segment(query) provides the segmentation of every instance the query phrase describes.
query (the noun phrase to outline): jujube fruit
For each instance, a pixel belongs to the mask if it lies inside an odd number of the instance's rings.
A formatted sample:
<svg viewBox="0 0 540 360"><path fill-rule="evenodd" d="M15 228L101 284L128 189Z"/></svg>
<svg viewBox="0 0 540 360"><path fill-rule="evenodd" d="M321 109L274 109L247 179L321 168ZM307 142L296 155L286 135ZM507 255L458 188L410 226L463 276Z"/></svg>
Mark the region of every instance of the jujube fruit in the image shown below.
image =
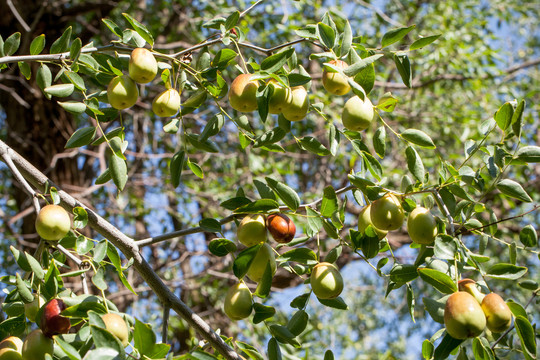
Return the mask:
<svg viewBox="0 0 540 360"><path fill-rule="evenodd" d="M252 280L258 283L262 278L266 269L268 264L270 264L271 271L273 276L275 274L276 268L275 254L272 248L268 243L264 243L260 248L254 258L247 272L247 276Z"/></svg>
<svg viewBox="0 0 540 360"><path fill-rule="evenodd" d="M266 230L265 217L260 214L252 214L244 217L240 223L237 229L237 235L239 242L246 246L250 247L258 244L265 241L267 237Z"/></svg>
<svg viewBox="0 0 540 360"><path fill-rule="evenodd" d="M267 216L267 227L270 233L276 242L281 243L288 243L294 238L296 231L296 227L293 221L287 216L283 214L272 214Z"/></svg>
<svg viewBox="0 0 540 360"><path fill-rule="evenodd" d="M438 231L437 227L437 223L434 217L428 209L421 207L416 207L409 215L407 222L407 230L411 240L415 243L428 245L433 243L437 235Z"/></svg>
<svg viewBox="0 0 540 360"><path fill-rule="evenodd" d="M450 336L456 339L465 339L479 336L484 330L486 326L486 318L477 300L471 295L465 292L455 292L447 300L444 311L444 321L446 330Z"/></svg>
<svg viewBox="0 0 540 360"><path fill-rule="evenodd" d="M52 356L54 348L54 343L52 339L45 336L40 329L36 329L28 334L24 341L22 348L22 360L45 360L45 354L49 354Z"/></svg>
<svg viewBox="0 0 540 360"><path fill-rule="evenodd" d="M233 320L238 320L243 319L247 317L251 314L252 308L252 295L249 289L245 283L241 282L235 285L229 289L226 295L224 303L224 311L229 318Z"/></svg>
<svg viewBox="0 0 540 360"><path fill-rule="evenodd" d="M381 198L372 202L370 212L370 218L374 226L379 229L389 231L398 229L402 226L404 219L404 213L400 201L395 195L388 193Z"/></svg>
<svg viewBox="0 0 540 360"><path fill-rule="evenodd" d="M228 96L231 107L236 110L242 112L252 112L258 108L256 94L259 84L257 80L251 80L252 74L241 74L234 79L230 87Z"/></svg>
<svg viewBox="0 0 540 360"><path fill-rule="evenodd" d="M176 115L180 109L181 105L181 99L180 95L176 89L171 88L164 91L157 95L154 99L152 103L152 109L154 113L158 116L163 117L168 117Z"/></svg>
<svg viewBox="0 0 540 360"><path fill-rule="evenodd" d="M22 355L21 355L23 343L20 338L14 336L10 336L0 342L0 360L22 360Z"/></svg>
<svg viewBox="0 0 540 360"><path fill-rule="evenodd" d="M127 75L117 76L111 80L107 88L107 93L109 104L114 108L120 110L126 109L134 105L137 101L139 94L138 88L136 83Z"/></svg>
<svg viewBox="0 0 540 360"><path fill-rule="evenodd" d="M151 82L157 74L158 70L158 65L156 60L153 54L148 50L144 48L137 48L132 51L129 62L129 75L135 82L143 84Z"/></svg>
<svg viewBox="0 0 540 360"><path fill-rule="evenodd" d="M270 96L268 105L269 107L269 113L274 114L278 114L282 113L285 108L290 105L293 99L291 89L284 86L274 79L271 79L268 83L268 87L272 87L273 91L272 95Z"/></svg>
<svg viewBox="0 0 540 360"><path fill-rule="evenodd" d="M300 121L306 117L309 107L309 99L307 91L303 86L299 86L291 88L292 100L283 110L282 113L285 118L290 121Z"/></svg>
<svg viewBox="0 0 540 360"><path fill-rule="evenodd" d="M336 95L345 95L352 89L348 81L347 77L337 72L330 72L325 69L323 70L322 79L323 87L329 92ZM341 60L332 60L328 62L328 63L342 69L346 69L348 67L347 63Z"/></svg>
<svg viewBox="0 0 540 360"><path fill-rule="evenodd" d="M101 317L105 324L107 330L119 339L123 346L126 347L129 343L129 331L126 323L123 318L119 315L114 313L107 313Z"/></svg>
<svg viewBox="0 0 540 360"><path fill-rule="evenodd" d="M60 205L46 205L40 210L35 223L36 230L40 237L49 241L56 241L62 239L69 231L71 227L71 220L69 214Z"/></svg>
<svg viewBox="0 0 540 360"><path fill-rule="evenodd" d="M374 112L372 103L366 95L363 101L359 96L354 96L346 102L342 112L342 120L343 124L347 129L355 131L361 131L367 129L370 125L372 123L375 112Z"/></svg>
<svg viewBox="0 0 540 360"><path fill-rule="evenodd" d="M495 293L489 293L484 297L482 302L481 307L486 317L487 328L491 331L497 333L503 332L509 328L511 324L512 320L512 313L510 309L502 297Z"/></svg>
<svg viewBox="0 0 540 360"><path fill-rule="evenodd" d="M379 239L382 239L387 235L388 231L384 230L382 230L374 226L371 220L370 210L371 208L371 204L368 204L360 211L358 219L358 231L362 233L364 233L368 226L372 225L370 226L373 228Z"/></svg>
<svg viewBox="0 0 540 360"><path fill-rule="evenodd" d="M66 309L66 306L62 299L55 298L50 300L44 307L42 314L40 326L45 336L50 337L54 335L61 334L67 334L71 326L70 320L66 317L61 315L61 312Z"/></svg>
<svg viewBox="0 0 540 360"><path fill-rule="evenodd" d="M340 295L343 289L343 279L337 267L333 264L326 262L322 262L313 267L310 279L310 283L313 291L318 298L323 299L330 299L335 298Z"/></svg>

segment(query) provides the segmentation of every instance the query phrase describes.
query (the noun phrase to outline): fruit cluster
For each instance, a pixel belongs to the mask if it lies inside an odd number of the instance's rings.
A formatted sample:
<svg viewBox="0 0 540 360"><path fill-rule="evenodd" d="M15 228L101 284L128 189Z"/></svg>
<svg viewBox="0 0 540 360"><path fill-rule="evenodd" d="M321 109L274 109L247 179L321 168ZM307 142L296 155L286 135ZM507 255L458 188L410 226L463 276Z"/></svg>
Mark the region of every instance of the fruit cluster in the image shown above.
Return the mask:
<svg viewBox="0 0 540 360"><path fill-rule="evenodd" d="M237 235L239 242L248 247L261 245L253 259L247 271L248 278L255 282L260 282L269 265L273 277L277 269L274 251L267 241L267 230L271 234L274 240L279 243L284 244L291 242L295 235L296 229L294 222L284 214L271 214L266 217L260 213L244 216L237 229ZM314 294L321 299L330 299L338 297L343 289L343 279L337 267L333 264L326 262L321 262L314 266L311 272L310 283ZM248 317L252 311L253 300L251 292L244 282L240 281L228 290L224 303L224 311L228 317L234 320L238 320Z"/></svg>
<svg viewBox="0 0 540 360"><path fill-rule="evenodd" d="M113 108L120 110L129 108L137 102L139 94L137 83L144 84L151 82L157 74L158 70L158 64L153 54L149 50L142 48L136 48L131 52L129 63L129 75L118 75L111 80L107 88L108 101ZM180 93L175 88L168 88L156 96L152 103L152 110L157 116L164 117L168 117L176 115L180 109L181 103Z"/></svg>
<svg viewBox="0 0 540 360"><path fill-rule="evenodd" d="M484 295L476 286L475 280L467 279L459 280L459 291L449 296L446 303L444 311L444 322L447 333L453 338L462 340L478 336L487 328L490 332L499 333L503 332L509 328L512 322L512 312L501 296L495 293L491 293Z"/></svg>
<svg viewBox="0 0 540 360"><path fill-rule="evenodd" d="M61 314L66 308L64 301L59 298L53 298L46 303L42 296L35 295L35 300L25 305L25 314L29 321L36 322L36 314L41 314L38 324L40 328L34 330L27 335L24 342L19 338L15 336L11 336L0 342L0 360L44 360L47 353L52 356L54 348L54 336L68 333L71 327L71 320L67 317ZM129 331L126 323L120 315L113 313L109 313L102 316L103 322L107 331L114 335L125 348L129 342Z"/></svg>
<svg viewBox="0 0 540 360"><path fill-rule="evenodd" d="M268 113L273 114L281 114L289 121L300 121L306 117L309 109L309 98L305 86L295 86L290 88L272 78L265 84L271 90L268 102ZM257 92L260 85L259 80L253 79L253 75L248 73L237 76L231 85L228 97L232 108L241 112L251 112L258 109ZM354 131L362 131L369 127L375 115L371 101L365 96L363 101L359 96L354 96L347 101L343 109L342 118L343 125L347 128ZM332 94L341 96L345 95L351 91L348 78L340 73L336 72L330 72L325 69L322 75L322 83L325 90ZM349 66L343 60L330 60L329 64L343 70Z"/></svg>
<svg viewBox="0 0 540 360"><path fill-rule="evenodd" d="M267 241L267 229L276 242L284 244L290 242L295 237L296 229L294 222L287 216L283 214L271 214L266 217L261 214L252 214L244 217L237 228L237 235L239 242L248 247L250 247L262 244L253 259L246 275L254 282L260 282L268 265L270 266L272 277L275 273L277 268L274 251ZM225 298L224 307L224 311L231 319L236 320L243 319L250 315L252 308L252 295L249 289L245 283L241 281L234 286L230 288Z"/></svg>
<svg viewBox="0 0 540 360"><path fill-rule="evenodd" d="M400 229L405 219L405 214L400 201L396 195L388 193L382 197L365 206L360 212L358 220L358 231L364 233L368 227L371 227L380 239L383 239L389 231ZM429 245L433 243L438 233L437 223L435 218L428 209L421 207L415 207L409 215L407 221L407 231L413 243Z"/></svg>

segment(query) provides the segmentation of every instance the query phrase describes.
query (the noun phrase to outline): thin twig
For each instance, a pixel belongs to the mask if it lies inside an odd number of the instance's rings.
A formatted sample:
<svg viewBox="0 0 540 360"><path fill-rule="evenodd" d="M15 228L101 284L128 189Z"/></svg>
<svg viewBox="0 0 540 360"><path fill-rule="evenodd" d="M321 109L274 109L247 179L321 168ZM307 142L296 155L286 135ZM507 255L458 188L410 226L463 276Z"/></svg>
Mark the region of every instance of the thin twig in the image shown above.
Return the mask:
<svg viewBox="0 0 540 360"><path fill-rule="evenodd" d="M506 218L501 219L491 223L478 227L469 229L465 228L462 232L460 228L456 233L456 236L459 235L466 233L471 233L475 231L481 230L483 229L499 223L507 221L516 219L522 217L539 209L540 205L535 205L533 208L521 214L514 216Z"/></svg>
<svg viewBox="0 0 540 360"><path fill-rule="evenodd" d="M17 20L21 25L23 28L25 32L29 33L31 30L30 26L28 25L20 15L17 10L15 6L13 5L12 0L6 0L6 2L8 6Z"/></svg>

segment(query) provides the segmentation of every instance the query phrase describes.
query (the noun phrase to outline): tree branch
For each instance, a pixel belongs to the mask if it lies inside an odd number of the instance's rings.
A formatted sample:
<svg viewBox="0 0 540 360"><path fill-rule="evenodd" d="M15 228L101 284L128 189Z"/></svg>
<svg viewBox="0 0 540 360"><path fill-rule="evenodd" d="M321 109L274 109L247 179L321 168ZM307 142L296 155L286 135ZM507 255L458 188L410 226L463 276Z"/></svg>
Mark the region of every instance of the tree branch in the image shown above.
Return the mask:
<svg viewBox="0 0 540 360"><path fill-rule="evenodd" d="M221 354L228 360L241 360L240 356L223 341L219 335L214 332L206 322L195 313L170 290L142 256L137 245L133 240L96 213L64 191L59 190L58 194L61 200L61 206L71 211L76 207L80 206L88 212L88 225L112 243L129 259L133 259L133 266L158 297L164 307L170 307L174 310L192 327ZM47 184L51 184L50 180L25 159L0 140L0 155L4 158L5 154L9 154L17 168L24 178L40 191L44 191Z"/></svg>

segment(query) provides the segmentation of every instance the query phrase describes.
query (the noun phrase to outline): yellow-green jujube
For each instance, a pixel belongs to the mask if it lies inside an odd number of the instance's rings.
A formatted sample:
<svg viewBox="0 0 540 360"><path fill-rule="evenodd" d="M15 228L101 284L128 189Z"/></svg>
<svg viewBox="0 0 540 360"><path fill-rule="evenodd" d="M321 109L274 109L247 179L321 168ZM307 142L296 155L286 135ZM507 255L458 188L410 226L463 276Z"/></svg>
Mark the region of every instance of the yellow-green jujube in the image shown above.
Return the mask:
<svg viewBox="0 0 540 360"><path fill-rule="evenodd" d="M283 110L282 113L285 118L290 121L300 121L305 118L308 112L309 108L309 99L307 91L303 86L298 86L291 88L292 100Z"/></svg>
<svg viewBox="0 0 540 360"><path fill-rule="evenodd" d="M34 322L36 321L36 315L39 309L44 305L45 305L46 301L43 297L44 296L37 296L37 294L34 295L34 299L31 303L24 303L25 315L29 321Z"/></svg>
<svg viewBox="0 0 540 360"><path fill-rule="evenodd" d="M257 80L251 80L252 74L241 74L234 79L230 87L228 97L231 107L236 110L242 112L251 112L257 109L258 107L256 95L259 84Z"/></svg>
<svg viewBox="0 0 540 360"><path fill-rule="evenodd" d="M368 128L372 122L375 114L372 103L366 95L363 101L359 96L354 96L348 100L345 104L342 114L342 120L343 124L347 129L355 131L360 131L364 130Z"/></svg>
<svg viewBox="0 0 540 360"><path fill-rule="evenodd" d="M387 235L388 231L384 230L382 230L374 226L371 220L370 210L371 208L371 204L368 204L360 211L358 219L358 231L362 233L367 229L367 227L371 225L377 235L379 239L382 239Z"/></svg>
<svg viewBox="0 0 540 360"><path fill-rule="evenodd" d="M126 323L123 318L119 315L114 313L108 313L104 315L103 314L102 319L105 324L107 330L118 338L125 348L129 343L129 331Z"/></svg>
<svg viewBox="0 0 540 360"><path fill-rule="evenodd" d="M5 349L0 349L0 360L23 360L21 352L18 351L10 348L3 348Z"/></svg>
<svg viewBox="0 0 540 360"><path fill-rule="evenodd" d="M229 318L233 320L239 320L243 319L247 317L251 314L252 310L253 301L251 292L245 283L240 282L235 285L229 289L226 295L224 303L224 311Z"/></svg>
<svg viewBox="0 0 540 360"><path fill-rule="evenodd" d="M253 281L258 282L261 280L266 269L268 264L270 265L272 276L276 273L276 263L275 256L274 252L272 248L268 243L264 243L260 248L254 258L247 272L247 276Z"/></svg>
<svg viewBox="0 0 540 360"><path fill-rule="evenodd" d="M50 241L58 241L67 235L71 227L71 220L68 212L58 205L51 204L43 207L40 211L36 219L35 224L36 230L39 236L44 239Z"/></svg>
<svg viewBox="0 0 540 360"><path fill-rule="evenodd" d="M132 51L130 56L129 65L129 76L136 82L141 84L145 84L150 82L154 79L157 74L158 70L158 65L156 60L153 54L148 50L144 48L137 48Z"/></svg>
<svg viewBox="0 0 540 360"><path fill-rule="evenodd" d="M313 267L310 279L311 288L316 296L321 299L330 299L335 298L341 294L344 285L343 280L338 268L333 264L326 262L322 262Z"/></svg>
<svg viewBox="0 0 540 360"><path fill-rule="evenodd" d="M265 219L264 215L258 214L252 214L244 217L240 223L237 229L237 235L239 242L246 246L250 247L266 241L267 235Z"/></svg>
<svg viewBox="0 0 540 360"><path fill-rule="evenodd" d="M122 76L117 76L111 80L107 88L107 94L109 103L112 107L116 109L121 110L129 108L134 105L137 101L139 94L138 88L136 83L127 74Z"/></svg>
<svg viewBox="0 0 540 360"><path fill-rule="evenodd" d="M512 313L510 309L506 303L501 296L495 293L489 293L482 299L481 307L486 317L486 325L489 330L496 333L500 333L503 332L509 328L512 322Z"/></svg>
<svg viewBox="0 0 540 360"><path fill-rule="evenodd" d="M429 210L423 207L416 207L409 215L407 222L407 230L411 240L415 243L428 245L433 243L438 233L437 224L436 220Z"/></svg>
<svg viewBox="0 0 540 360"><path fill-rule="evenodd" d="M455 292L447 300L444 311L444 322L446 330L451 337L462 340L473 337L479 336L484 330L486 326L486 318L482 309L475 298L467 292Z"/></svg>
<svg viewBox="0 0 540 360"><path fill-rule="evenodd" d="M22 348L22 360L45 360L45 354L49 354L52 356L54 348L54 344L52 339L45 336L40 329L36 329L28 334L24 341Z"/></svg>
<svg viewBox="0 0 540 360"><path fill-rule="evenodd" d="M336 95L344 95L350 92L351 88L347 77L337 72L331 72L325 69L323 70L322 79L323 87L329 92ZM341 60L332 60L328 62L328 63L337 67L341 69L345 69L349 66L347 63Z"/></svg>
<svg viewBox="0 0 540 360"><path fill-rule="evenodd" d="M272 87L273 91L268 103L269 109L269 113L274 114L278 114L282 113L285 108L290 105L293 99L292 92L290 88L284 86L274 79L273 79L268 82L268 86Z"/></svg>
<svg viewBox="0 0 540 360"><path fill-rule="evenodd" d="M14 350L20 352L22 351L23 341L19 338L15 336L9 336L0 342L0 350L5 349L9 349Z"/></svg>
<svg viewBox="0 0 540 360"><path fill-rule="evenodd" d="M171 88L162 92L155 97L152 103L152 109L154 113L158 116L163 117L168 117L176 115L180 109L181 105L181 98L179 92L175 89Z"/></svg>
<svg viewBox="0 0 540 360"><path fill-rule="evenodd" d="M370 212L370 217L373 225L382 230L390 231L399 229L402 225L404 220L404 212L399 199L395 195L388 193L381 198L372 202Z"/></svg>

